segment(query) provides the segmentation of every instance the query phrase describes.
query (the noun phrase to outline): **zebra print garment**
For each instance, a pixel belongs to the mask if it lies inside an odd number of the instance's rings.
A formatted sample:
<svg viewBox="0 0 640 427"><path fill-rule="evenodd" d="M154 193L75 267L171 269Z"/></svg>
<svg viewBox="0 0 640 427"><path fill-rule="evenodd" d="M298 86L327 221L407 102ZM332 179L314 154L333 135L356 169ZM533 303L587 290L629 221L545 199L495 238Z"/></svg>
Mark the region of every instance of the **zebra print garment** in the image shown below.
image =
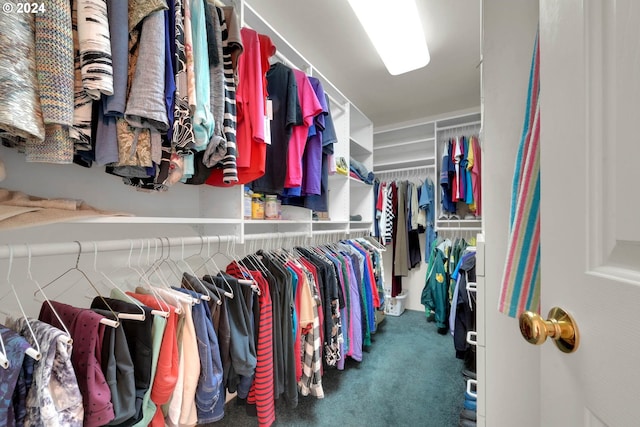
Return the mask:
<svg viewBox="0 0 640 427"><path fill-rule="evenodd" d="M90 98L95 100L100 99L101 94L113 95L113 75L110 36L106 0L74 0L77 5L77 24L82 84Z"/></svg>
<svg viewBox="0 0 640 427"><path fill-rule="evenodd" d="M72 18L72 26L74 49L74 112L73 125L69 130L70 137L75 140L75 151L87 151L91 150L91 130L92 108L92 99L85 90L82 79L82 70L78 28L78 15L77 8L80 6L78 1L73 1Z"/></svg>
<svg viewBox="0 0 640 427"><path fill-rule="evenodd" d="M227 143L227 152L221 162L223 173L223 181L227 184L231 184L237 182L238 178L236 158L237 154L236 137L236 126L237 122L236 107L236 84L232 58L237 46L229 43L229 32L225 15L222 9L216 7L221 26L223 53L224 84L225 88L223 130ZM235 15L235 11L231 8L229 16L237 26L237 19ZM209 168L215 165L210 163L205 163ZM205 159L209 158L205 154Z"/></svg>
<svg viewBox="0 0 640 427"><path fill-rule="evenodd" d="M187 154L191 153L195 143L194 138L193 127L189 105L186 65L185 38L184 17L184 5L182 0L175 0L175 66L174 66L176 86L175 96L174 119L172 138L173 138L172 144L178 154Z"/></svg>
<svg viewBox="0 0 640 427"><path fill-rule="evenodd" d="M214 43L209 40L210 49L213 44L217 52L218 63L212 64L209 69L210 81L210 108L213 116L214 126L214 133L206 149L202 162L206 165L214 165L221 161L226 154L227 148L227 144L223 130L223 124L225 107L224 102L224 74L223 65L220 59L223 58L222 39L222 34L220 26L220 22L215 4L207 2L206 6L212 19Z"/></svg>

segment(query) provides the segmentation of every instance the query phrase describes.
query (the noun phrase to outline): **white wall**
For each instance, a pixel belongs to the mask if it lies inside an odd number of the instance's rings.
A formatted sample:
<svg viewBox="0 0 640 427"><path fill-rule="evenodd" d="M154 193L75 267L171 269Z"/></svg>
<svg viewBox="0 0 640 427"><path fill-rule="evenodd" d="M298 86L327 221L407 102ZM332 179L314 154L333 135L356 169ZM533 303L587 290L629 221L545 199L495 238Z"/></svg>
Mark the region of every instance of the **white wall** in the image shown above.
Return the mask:
<svg viewBox="0 0 640 427"><path fill-rule="evenodd" d="M424 234L420 234L420 246L423 261L415 268L409 271L409 275L402 278L403 290L408 294L404 301L406 309L411 310L424 311L424 307L421 303L421 297L427 270L427 265L424 261ZM393 261L393 248L391 244L383 255L383 259L385 271L385 288L391 288L392 271Z"/></svg>
<svg viewBox="0 0 640 427"><path fill-rule="evenodd" d="M484 372L479 374L479 380L485 381L486 420L479 418L479 424L494 427L539 426L539 349L528 344L520 337L517 320L498 313L497 308L499 290L506 250L511 187L514 161L522 127L531 57L538 19L538 0L483 0L483 66L482 70L483 118L483 187L486 246L484 342L485 348L477 360L485 360Z"/></svg>

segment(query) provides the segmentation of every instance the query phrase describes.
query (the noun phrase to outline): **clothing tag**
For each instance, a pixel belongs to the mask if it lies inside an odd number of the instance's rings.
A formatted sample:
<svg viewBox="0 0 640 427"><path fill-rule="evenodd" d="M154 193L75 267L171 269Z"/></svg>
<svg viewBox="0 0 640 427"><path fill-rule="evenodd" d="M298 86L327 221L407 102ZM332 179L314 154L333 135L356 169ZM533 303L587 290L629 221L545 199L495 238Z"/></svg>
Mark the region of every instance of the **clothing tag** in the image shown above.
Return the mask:
<svg viewBox="0 0 640 427"><path fill-rule="evenodd" d="M264 119L264 140L267 145L271 145L271 139L270 122L271 122L267 116L265 116Z"/></svg>
<svg viewBox="0 0 640 427"><path fill-rule="evenodd" d="M267 99L266 102L266 109L265 113L266 115L269 120L273 120L273 108L272 101L271 99Z"/></svg>

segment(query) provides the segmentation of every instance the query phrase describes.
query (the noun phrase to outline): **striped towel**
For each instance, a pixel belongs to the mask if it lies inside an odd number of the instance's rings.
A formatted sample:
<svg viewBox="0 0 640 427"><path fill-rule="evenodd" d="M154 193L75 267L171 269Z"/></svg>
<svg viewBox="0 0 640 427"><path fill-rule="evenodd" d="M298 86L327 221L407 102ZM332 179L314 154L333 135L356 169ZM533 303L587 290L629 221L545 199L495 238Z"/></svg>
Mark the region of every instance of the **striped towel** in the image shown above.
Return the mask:
<svg viewBox="0 0 640 427"><path fill-rule="evenodd" d="M536 37L530 75L526 111L522 137L517 155L514 176L508 249L498 306L499 311L511 317L517 317L524 311L529 310L539 312L540 308L540 161L539 138L540 127L539 84L539 52L538 35Z"/></svg>

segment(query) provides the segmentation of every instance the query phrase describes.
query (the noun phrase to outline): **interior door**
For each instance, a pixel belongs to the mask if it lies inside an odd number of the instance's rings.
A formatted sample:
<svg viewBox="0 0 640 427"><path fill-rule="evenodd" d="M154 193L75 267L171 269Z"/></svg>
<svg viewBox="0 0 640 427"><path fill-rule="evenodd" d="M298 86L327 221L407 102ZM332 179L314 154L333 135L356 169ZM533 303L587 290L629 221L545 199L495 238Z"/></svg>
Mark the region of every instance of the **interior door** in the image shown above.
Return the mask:
<svg viewBox="0 0 640 427"><path fill-rule="evenodd" d="M581 335L579 347L575 353L565 355L549 342L543 346L541 357L541 426L639 426L640 422L640 184L638 177L640 150L640 3L636 0L540 0L541 96L541 220L542 316L553 306L561 306L575 317Z"/></svg>

